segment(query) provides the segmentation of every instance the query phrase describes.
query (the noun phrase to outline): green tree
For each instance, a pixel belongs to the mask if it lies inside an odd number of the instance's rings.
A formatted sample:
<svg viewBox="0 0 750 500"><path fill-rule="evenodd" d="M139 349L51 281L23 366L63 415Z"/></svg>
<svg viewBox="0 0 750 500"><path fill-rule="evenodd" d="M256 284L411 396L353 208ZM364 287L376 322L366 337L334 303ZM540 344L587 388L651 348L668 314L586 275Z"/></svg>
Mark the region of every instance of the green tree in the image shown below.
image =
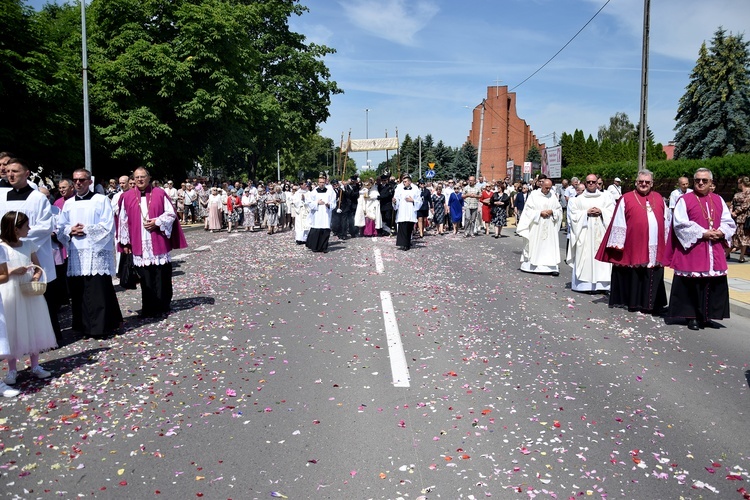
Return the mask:
<svg viewBox="0 0 750 500"><path fill-rule="evenodd" d="M599 127L597 139L599 143L608 138L612 143L621 143L637 139L637 135L636 128L629 118L627 114L623 112L617 112L614 116L610 117L610 121L608 126L603 125Z"/></svg>
<svg viewBox="0 0 750 500"><path fill-rule="evenodd" d="M562 132L560 141L560 145L562 148L562 167L565 168L574 164L571 160L571 155L573 151L573 137L569 134L565 132Z"/></svg>
<svg viewBox="0 0 750 500"><path fill-rule="evenodd" d="M213 162L224 166L230 174L244 171L253 178L258 168L266 171L275 163L276 151L301 147L319 123L327 118L331 95L340 92L323 61L324 56L333 52L330 48L306 42L304 36L289 30L289 17L302 15L307 9L293 0L258 1L242 0L208 0L204 2L145 0L94 0L90 9L92 24L91 32L92 100L99 111L97 127L114 157L153 166L157 174L167 171L178 173L191 169L195 158L211 153Z"/></svg>
<svg viewBox="0 0 750 500"><path fill-rule="evenodd" d="M0 45L0 110L4 118L0 128L0 144L35 164L45 167L45 172L50 174L52 170L83 164L82 101L80 70L80 25L71 14L75 10L70 6L47 5L41 12L35 12L19 0L6 0L0 3L0 23L6 27ZM77 42L78 46L77 56L74 47Z"/></svg>
<svg viewBox="0 0 750 500"><path fill-rule="evenodd" d="M455 156L453 164L450 169L452 175L459 179L466 179L470 176L475 175L476 171L477 155L477 149L468 140L459 150Z"/></svg>
<svg viewBox="0 0 750 500"><path fill-rule="evenodd" d="M312 178L317 176L321 171L326 171L334 176L334 152L333 147L334 143L332 139L321 136L319 131L307 137L299 148L292 150L286 150L282 156L281 162L282 166L282 177L290 179Z"/></svg>
<svg viewBox="0 0 750 500"><path fill-rule="evenodd" d="M535 163L541 164L541 153L535 144L532 144L526 156L525 161Z"/></svg>
<svg viewBox="0 0 750 500"><path fill-rule="evenodd" d="M612 141L606 136L601 142L599 146L599 155L601 163L610 163L614 161L613 154L613 148Z"/></svg>
<svg viewBox="0 0 750 500"><path fill-rule="evenodd" d="M569 155L569 160L571 165L586 165L585 157L586 141L582 130L576 129L573 135L573 139Z"/></svg>
<svg viewBox="0 0 750 500"><path fill-rule="evenodd" d="M587 139L585 144L584 153L584 158L585 164L592 165L596 164L600 161L599 154L599 146L598 142L594 139L592 135L590 134Z"/></svg>
<svg viewBox="0 0 750 500"><path fill-rule="evenodd" d="M440 178L446 178L450 176L449 167L453 162L456 154L454 149L449 146L446 146L442 140L439 140L436 145L434 151L436 167L436 175Z"/></svg>
<svg viewBox="0 0 750 500"><path fill-rule="evenodd" d="M697 62L690 76L690 80L685 93L680 99L676 117L675 158L702 159L750 151L750 42L743 41L743 35L728 35L721 26L715 33L709 48L703 43L700 48Z"/></svg>

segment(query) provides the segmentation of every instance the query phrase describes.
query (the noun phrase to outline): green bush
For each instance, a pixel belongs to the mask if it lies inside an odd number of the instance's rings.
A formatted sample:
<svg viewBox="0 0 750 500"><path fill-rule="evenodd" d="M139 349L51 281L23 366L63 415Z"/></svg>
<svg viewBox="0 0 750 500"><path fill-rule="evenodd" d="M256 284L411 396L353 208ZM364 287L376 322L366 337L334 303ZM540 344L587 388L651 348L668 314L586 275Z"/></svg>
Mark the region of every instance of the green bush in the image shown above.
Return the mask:
<svg viewBox="0 0 750 500"><path fill-rule="evenodd" d="M731 156L716 157L704 160L690 160L686 159L651 161L647 163L646 168L654 173L655 185L654 189L666 196L676 187L678 177L685 176L691 179L695 171L699 168L707 168L712 171L716 187L716 192L726 199L730 198L736 187L736 179L741 176L750 175L750 154L736 154ZM609 185L616 176L622 180L624 191L632 190L638 168L636 161L627 161L614 163L582 166L570 166L562 169L562 177L569 179L574 176L580 179L591 173L601 175L605 181L605 185Z"/></svg>

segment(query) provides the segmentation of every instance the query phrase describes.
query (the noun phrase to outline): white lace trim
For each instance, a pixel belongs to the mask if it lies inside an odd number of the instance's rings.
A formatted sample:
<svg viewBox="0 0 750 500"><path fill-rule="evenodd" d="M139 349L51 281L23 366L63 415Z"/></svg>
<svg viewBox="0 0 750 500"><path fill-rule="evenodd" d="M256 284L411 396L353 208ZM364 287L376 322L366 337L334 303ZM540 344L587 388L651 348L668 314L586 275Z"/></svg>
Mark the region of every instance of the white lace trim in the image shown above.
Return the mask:
<svg viewBox="0 0 750 500"><path fill-rule="evenodd" d="M719 271L711 270L707 272L698 272L676 271L675 269L674 274L685 277L718 277L727 275L728 271Z"/></svg>
<svg viewBox="0 0 750 500"><path fill-rule="evenodd" d="M612 228L607 246L610 247L620 249L624 249L625 242L626 238L626 227L613 226Z"/></svg>
<svg viewBox="0 0 750 500"><path fill-rule="evenodd" d="M71 249L68 259L68 276L115 275L115 254L113 249L96 251L92 250L79 250Z"/></svg>

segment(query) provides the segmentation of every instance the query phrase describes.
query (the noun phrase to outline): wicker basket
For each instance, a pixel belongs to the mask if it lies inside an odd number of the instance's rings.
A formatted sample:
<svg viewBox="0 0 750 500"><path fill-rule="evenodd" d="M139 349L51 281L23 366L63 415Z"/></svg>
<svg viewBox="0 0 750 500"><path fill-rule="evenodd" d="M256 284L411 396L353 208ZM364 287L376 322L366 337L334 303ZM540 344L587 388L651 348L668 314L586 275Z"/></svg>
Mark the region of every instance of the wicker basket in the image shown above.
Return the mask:
<svg viewBox="0 0 750 500"><path fill-rule="evenodd" d="M29 295L33 296L38 295L42 295L46 292L47 284L46 273L42 267L35 265L30 266L33 267L37 267L42 270L42 279L44 280L24 282L20 284L21 292L25 295Z"/></svg>

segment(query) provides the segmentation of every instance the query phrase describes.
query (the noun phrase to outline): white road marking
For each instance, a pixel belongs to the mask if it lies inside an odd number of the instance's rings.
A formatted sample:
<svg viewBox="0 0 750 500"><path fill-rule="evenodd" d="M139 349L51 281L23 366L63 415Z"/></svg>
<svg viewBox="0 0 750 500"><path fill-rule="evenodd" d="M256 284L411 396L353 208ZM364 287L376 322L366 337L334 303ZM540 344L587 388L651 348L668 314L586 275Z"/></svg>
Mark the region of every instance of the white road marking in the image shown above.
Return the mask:
<svg viewBox="0 0 750 500"><path fill-rule="evenodd" d="M384 271L384 265L382 257L381 250L378 248L373 248L376 268L376 272L381 275Z"/></svg>
<svg viewBox="0 0 750 500"><path fill-rule="evenodd" d="M394 387L410 387L410 379L407 364L398 326L395 315L390 292L381 290L380 294L389 352L391 365L392 377Z"/></svg>

